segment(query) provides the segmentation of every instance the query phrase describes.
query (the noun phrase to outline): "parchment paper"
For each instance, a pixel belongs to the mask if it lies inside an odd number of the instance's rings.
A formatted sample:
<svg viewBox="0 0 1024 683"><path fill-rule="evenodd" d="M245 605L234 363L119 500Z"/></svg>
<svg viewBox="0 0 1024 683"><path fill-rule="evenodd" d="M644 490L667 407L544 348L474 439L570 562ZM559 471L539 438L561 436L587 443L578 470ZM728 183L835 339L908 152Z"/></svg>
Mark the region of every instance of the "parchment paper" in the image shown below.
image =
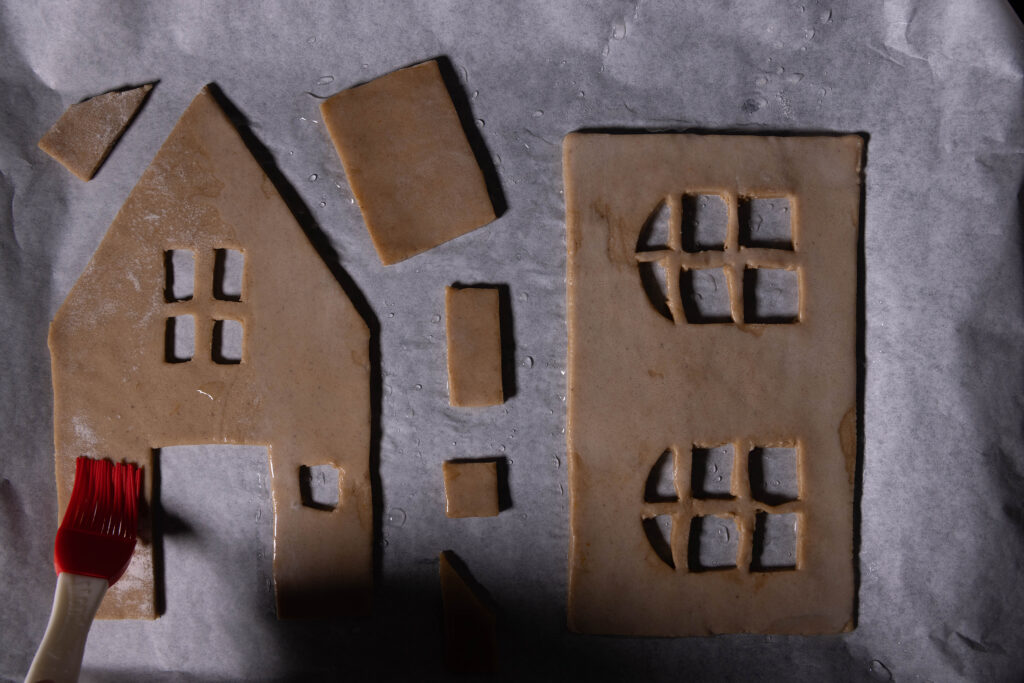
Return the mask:
<svg viewBox="0 0 1024 683"><path fill-rule="evenodd" d="M165 450L161 455L162 500L166 513L166 613L156 622L97 622L88 641L82 680L247 680L350 675L350 680L442 680L437 553L452 548L499 606L502 680L1019 680L1024 668L1022 437L1024 300L1020 194L1024 169L1024 130L1021 116L1024 30L1003 0L762 3L232 3L3 2L0 6L0 399L0 577L0 678L21 680L45 628L55 581L51 561L56 518L47 326L130 190L193 95L214 81L245 117L373 310L381 361L381 563L375 617L362 621L276 622L270 584L271 539L266 454L261 448L203 447ZM568 525L564 433L566 342L561 137L589 127L864 133L869 136L864 203L864 361L858 627L850 634L826 637L728 636L692 639L637 639L579 636L565 630ZM318 114L319 98L414 62L447 56L497 173L509 209L491 225L393 267L381 267ZM507 284L513 317L515 392L502 407L468 411L447 407L442 288L455 282ZM151 98L93 181L84 184L36 148L36 142L69 104L113 88L159 80ZM507 456L512 507L495 518L448 520L444 513L441 461L474 456Z"/></svg>

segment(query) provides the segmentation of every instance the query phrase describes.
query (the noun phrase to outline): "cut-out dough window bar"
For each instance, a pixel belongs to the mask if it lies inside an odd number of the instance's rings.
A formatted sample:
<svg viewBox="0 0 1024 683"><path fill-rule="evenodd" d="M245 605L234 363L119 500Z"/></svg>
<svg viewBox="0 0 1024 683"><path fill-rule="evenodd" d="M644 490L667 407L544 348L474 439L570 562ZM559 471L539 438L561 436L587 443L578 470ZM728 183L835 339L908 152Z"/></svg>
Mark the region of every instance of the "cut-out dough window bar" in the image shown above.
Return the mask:
<svg viewBox="0 0 1024 683"><path fill-rule="evenodd" d="M784 197L741 197L735 194L698 194L669 195L655 207L640 233L636 254L643 284L654 307L666 317L678 323L796 323L802 318L800 284L787 282L786 274L791 273L799 278L800 259L798 237L790 219L791 199ZM758 307L765 284L782 300L795 294L796 306L772 301L768 313ZM797 284L795 291L788 291L789 284ZM652 273L651 268L661 268L661 273ZM724 212L715 208L724 203Z"/></svg>

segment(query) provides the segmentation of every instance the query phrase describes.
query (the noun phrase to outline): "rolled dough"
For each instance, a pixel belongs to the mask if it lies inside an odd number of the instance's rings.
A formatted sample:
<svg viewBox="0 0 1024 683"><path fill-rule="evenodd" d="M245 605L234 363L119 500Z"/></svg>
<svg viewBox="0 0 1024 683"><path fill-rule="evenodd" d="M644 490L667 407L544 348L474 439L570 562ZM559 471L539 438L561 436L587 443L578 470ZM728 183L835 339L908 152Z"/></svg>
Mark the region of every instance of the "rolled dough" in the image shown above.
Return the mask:
<svg viewBox="0 0 1024 683"><path fill-rule="evenodd" d="M498 476L497 462L491 459L481 461L447 461L443 463L446 501L446 515L451 518L478 517L487 517L499 515Z"/></svg>
<svg viewBox="0 0 1024 683"><path fill-rule="evenodd" d="M494 221L495 213L481 172L435 61L428 61L381 77L370 82L335 94L321 104L324 122L339 155L382 264L394 264Z"/></svg>
<svg viewBox="0 0 1024 683"><path fill-rule="evenodd" d="M461 288L447 287L445 292L446 310L446 331L448 351L448 375L450 402L452 406L478 407L502 404L503 400L499 289L491 287L473 287Z"/></svg>
<svg viewBox="0 0 1024 683"><path fill-rule="evenodd" d="M123 205L86 268L53 319L49 337L53 371L56 472L61 516L69 498L76 455L125 459L145 467L147 510L151 510L154 452L164 446L213 443L265 445L269 451L274 522L274 580L279 617L330 615L367 611L372 587L372 519L369 469L370 417L368 328L210 92L204 89L191 103ZM139 545L124 577L108 591L100 613L105 618L155 618L152 517L143 516ZM300 468L325 463L339 470L339 503L332 511L302 504ZM216 251L222 248L242 252L245 262L241 295L233 300L215 296ZM194 290L191 298L178 299L167 292L168 250L190 250L194 256ZM165 346L173 342L166 333L168 318L186 316L194 319L195 349L189 360L168 363ZM212 350L217 320L236 320L244 329L240 363L225 362Z"/></svg>
<svg viewBox="0 0 1024 683"><path fill-rule="evenodd" d="M569 383L567 429L571 507L569 625L575 632L670 636L741 632L811 634L852 629L854 612L853 501L856 451L856 319L858 238L862 142L859 137L788 137L661 134L570 134L564 142L568 262ZM760 267L796 271L799 284L799 314L782 324L748 322L743 272ZM791 211L792 243L780 249L742 246L739 201L753 197L787 198ZM765 447L795 448L799 485L796 500L763 502L751 490L750 453ZM727 206L724 248L686 251L682 195L719 195ZM703 269L724 273L727 292L724 322L693 324L681 306L680 273ZM766 572L754 552L767 536L756 523L796 518L795 567ZM734 454L726 494L707 495L693 486L693 452L721 446ZM690 535L696 518L718 527L735 548L717 570L700 566L704 535ZM670 209L668 244L646 249L640 231L663 202ZM666 449L670 454L673 495L644 496L653 471ZM646 263L661 269L666 301L650 294L641 276ZM672 528L659 543L653 521L668 521Z"/></svg>
<svg viewBox="0 0 1024 683"><path fill-rule="evenodd" d="M44 151L81 179L87 181L93 177L135 115L153 86L149 84L130 90L109 92L70 106L60 118L39 141L38 146Z"/></svg>

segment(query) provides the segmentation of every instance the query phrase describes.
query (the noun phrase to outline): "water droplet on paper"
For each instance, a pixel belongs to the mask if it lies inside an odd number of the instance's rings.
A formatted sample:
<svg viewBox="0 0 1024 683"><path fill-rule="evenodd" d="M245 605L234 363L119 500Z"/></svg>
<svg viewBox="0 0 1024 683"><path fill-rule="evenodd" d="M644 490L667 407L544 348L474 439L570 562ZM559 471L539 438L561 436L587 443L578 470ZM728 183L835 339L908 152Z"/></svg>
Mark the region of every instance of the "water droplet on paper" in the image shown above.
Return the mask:
<svg viewBox="0 0 1024 683"><path fill-rule="evenodd" d="M393 312L389 312L387 315L387 318L394 318L394 314Z"/></svg>
<svg viewBox="0 0 1024 683"><path fill-rule="evenodd" d="M350 205L355 204L355 200L354 197L349 197L348 200L348 202Z"/></svg>
<svg viewBox="0 0 1024 683"><path fill-rule="evenodd" d="M387 519L389 526L400 527L404 526L407 519L407 514L402 508L394 508L389 511Z"/></svg>
<svg viewBox="0 0 1024 683"><path fill-rule="evenodd" d="M308 181L314 182L318 180L318 176L315 172L308 177Z"/></svg>
<svg viewBox="0 0 1024 683"><path fill-rule="evenodd" d="M715 477L715 481L717 482L721 482L723 478L721 475L719 475Z"/></svg>
<svg viewBox="0 0 1024 683"><path fill-rule="evenodd" d="M477 126L481 128L485 127L486 123L483 119L477 119L476 122Z"/></svg>
<svg viewBox="0 0 1024 683"><path fill-rule="evenodd" d="M882 662L876 659L872 661L869 667L869 673L871 676L872 680L883 681L889 681L893 680L891 672Z"/></svg>
<svg viewBox="0 0 1024 683"><path fill-rule="evenodd" d="M309 45L315 44L316 40L317 40L315 36L312 36L307 39L307 44L311 44Z"/></svg>
<svg viewBox="0 0 1024 683"><path fill-rule="evenodd" d="M421 390L422 390L422 384L415 384L414 387L414 389L418 391Z"/></svg>
<svg viewBox="0 0 1024 683"><path fill-rule="evenodd" d="M553 456L552 458L554 465L556 469L560 469L561 461L557 456Z"/></svg>
<svg viewBox="0 0 1024 683"><path fill-rule="evenodd" d="M434 323L439 323L441 319L441 315L434 315L431 320Z"/></svg>
<svg viewBox="0 0 1024 683"><path fill-rule="evenodd" d="M318 203L321 208L326 207L327 204L326 201L322 200Z"/></svg>
<svg viewBox="0 0 1024 683"><path fill-rule="evenodd" d="M539 118L543 116L545 111L541 110L537 110L533 112L533 117L535 118Z"/></svg>
<svg viewBox="0 0 1024 683"><path fill-rule="evenodd" d="M474 90L471 97L473 99L477 99L475 98L479 95L479 91L478 90Z"/></svg>
<svg viewBox="0 0 1024 683"><path fill-rule="evenodd" d="M760 110L767 105L767 101L761 97L757 97L755 98L749 98L745 100L742 106L742 110L746 113L751 114Z"/></svg>
<svg viewBox="0 0 1024 683"><path fill-rule="evenodd" d="M820 16L820 23L832 23L832 9L827 9L822 12Z"/></svg>
<svg viewBox="0 0 1024 683"><path fill-rule="evenodd" d="M618 18L613 22L612 33L612 38L616 40L622 40L626 34L626 26L623 18Z"/></svg>
<svg viewBox="0 0 1024 683"><path fill-rule="evenodd" d="M578 97L583 98L585 97L585 93L583 90L579 90L578 95Z"/></svg>
<svg viewBox="0 0 1024 683"><path fill-rule="evenodd" d="M716 473L718 472L718 468L717 464L712 463L711 470L712 473Z"/></svg>
<svg viewBox="0 0 1024 683"><path fill-rule="evenodd" d="M526 356L522 362L522 366L526 368L532 368L534 364L534 359L530 356Z"/></svg>
<svg viewBox="0 0 1024 683"><path fill-rule="evenodd" d="M331 75L325 75L318 78L317 85L321 86L326 85L334 81L334 77Z"/></svg>

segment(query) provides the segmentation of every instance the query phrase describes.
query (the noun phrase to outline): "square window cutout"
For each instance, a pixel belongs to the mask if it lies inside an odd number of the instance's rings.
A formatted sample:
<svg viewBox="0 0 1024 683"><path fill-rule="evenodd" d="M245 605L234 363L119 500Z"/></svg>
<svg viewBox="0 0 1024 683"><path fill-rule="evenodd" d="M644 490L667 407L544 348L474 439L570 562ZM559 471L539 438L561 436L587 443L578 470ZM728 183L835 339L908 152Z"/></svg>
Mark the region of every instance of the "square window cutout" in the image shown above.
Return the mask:
<svg viewBox="0 0 1024 683"><path fill-rule="evenodd" d="M167 318L165 332L165 361L169 363L181 363L189 361L193 358L195 345L195 319L193 315L189 314Z"/></svg>
<svg viewBox="0 0 1024 683"><path fill-rule="evenodd" d="M739 203L740 245L746 247L793 250L792 221L789 198L784 197L750 197L741 199Z"/></svg>
<svg viewBox="0 0 1024 683"><path fill-rule="evenodd" d="M694 498L704 499L713 498L731 498L731 481L734 457L734 448L732 444L726 444L710 447L701 447L695 446L692 450L692 471L691 478L692 494Z"/></svg>
<svg viewBox="0 0 1024 683"><path fill-rule="evenodd" d="M727 276L724 269L704 269L682 270L680 277L680 291L686 322L699 324L732 322L730 299Z"/></svg>
<svg viewBox="0 0 1024 683"><path fill-rule="evenodd" d="M797 568L797 544L799 519L796 513L778 514L759 512L756 518L753 540L751 570L756 571L767 571L790 570Z"/></svg>
<svg viewBox="0 0 1024 683"><path fill-rule="evenodd" d="M797 450L791 447L756 447L751 450L749 457L749 466L751 493L755 499L770 505L777 505L799 499L799 484Z"/></svg>
<svg viewBox="0 0 1024 683"><path fill-rule="evenodd" d="M299 470L300 497L304 506L316 509L328 511L338 507L340 500L340 488L341 478L339 468L329 464L310 466L301 466Z"/></svg>
<svg viewBox="0 0 1024 683"><path fill-rule="evenodd" d="M785 324L798 322L800 310L799 300L800 296L798 271L774 268L746 268L744 272L743 280L744 294L744 320L748 323L775 324Z"/></svg>
<svg viewBox="0 0 1024 683"><path fill-rule="evenodd" d="M735 568L738 549L738 532L734 518L709 515L692 518L688 554L688 565L691 572Z"/></svg>
<svg viewBox="0 0 1024 683"><path fill-rule="evenodd" d="M212 359L219 364L238 364L242 361L244 338L244 329L241 321L230 319L215 320L213 330Z"/></svg>
<svg viewBox="0 0 1024 683"><path fill-rule="evenodd" d="M165 275L165 301L170 302L187 301L192 299L194 295L195 265L194 253L187 249L173 249L164 251Z"/></svg>
<svg viewBox="0 0 1024 683"><path fill-rule="evenodd" d="M727 234L728 218L728 211L725 201L719 194L688 194L682 196L682 245L684 250L691 253L708 250L723 251Z"/></svg>
<svg viewBox="0 0 1024 683"><path fill-rule="evenodd" d="M214 283L214 297L219 300L232 301L241 301L244 276L244 254L239 250L224 248L215 250Z"/></svg>
<svg viewBox="0 0 1024 683"><path fill-rule="evenodd" d="M656 207L642 227L638 241L637 252L670 249L670 230L671 216L670 208L666 201L662 200Z"/></svg>

